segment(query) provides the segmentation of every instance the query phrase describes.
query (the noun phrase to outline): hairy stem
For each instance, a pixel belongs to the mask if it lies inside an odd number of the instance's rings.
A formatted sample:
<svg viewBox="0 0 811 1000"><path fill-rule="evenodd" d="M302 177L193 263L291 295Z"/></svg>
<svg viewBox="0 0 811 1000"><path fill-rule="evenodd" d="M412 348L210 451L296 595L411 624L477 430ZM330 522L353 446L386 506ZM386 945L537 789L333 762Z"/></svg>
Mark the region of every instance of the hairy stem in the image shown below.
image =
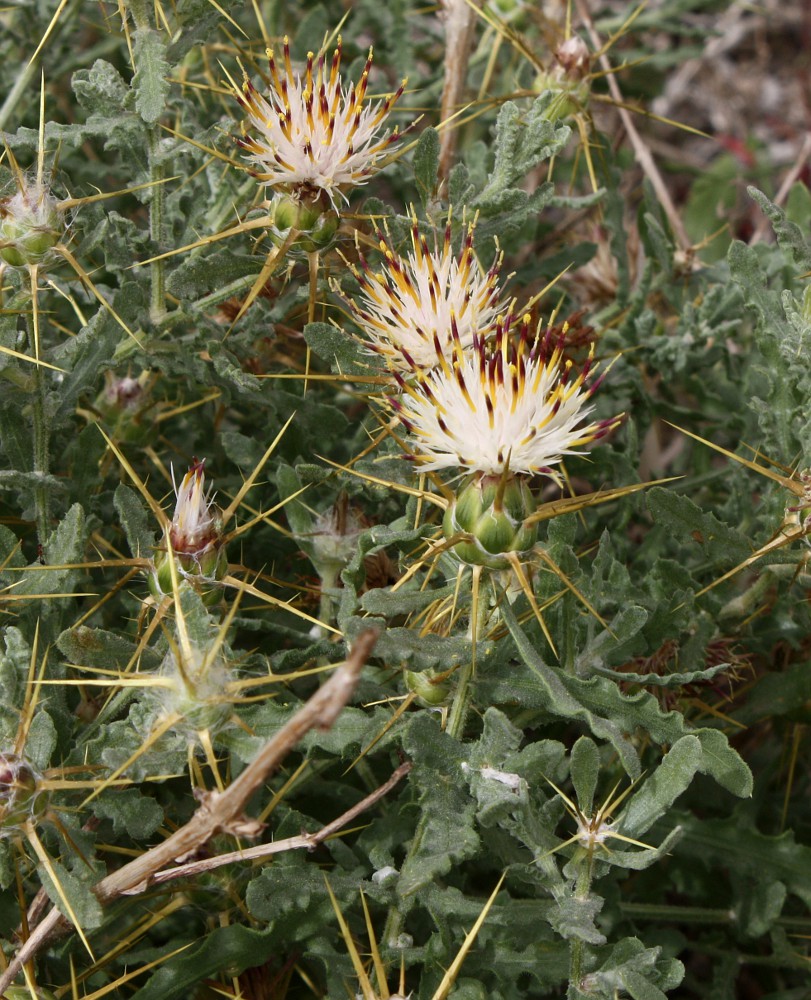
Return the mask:
<svg viewBox="0 0 811 1000"><path fill-rule="evenodd" d="M578 938L574 938L571 943L569 981L568 995L569 1000L576 1000L581 993L580 985L583 977L583 948L584 942ZM593 867L593 851L587 851L582 858L575 887L575 896L577 900L585 901L589 896Z"/></svg>
<svg viewBox="0 0 811 1000"><path fill-rule="evenodd" d="M32 413L33 431L33 471L43 480L34 489L38 540L40 545L45 545L50 532L50 503L48 490L44 482L49 473L49 442L50 430L46 407L45 369L36 363L33 374ZM31 356L35 356L37 348L32 313L27 313L28 348Z"/></svg>
<svg viewBox="0 0 811 1000"><path fill-rule="evenodd" d="M150 212L150 236L159 253L164 249L165 212L165 186L163 182L165 176L164 165L158 161L158 152L159 140L157 127L151 127L148 132L150 179L155 186L151 189ZM161 257L152 261L150 265L151 290L150 303L150 317L153 323L159 324L166 315L165 271L166 259Z"/></svg>

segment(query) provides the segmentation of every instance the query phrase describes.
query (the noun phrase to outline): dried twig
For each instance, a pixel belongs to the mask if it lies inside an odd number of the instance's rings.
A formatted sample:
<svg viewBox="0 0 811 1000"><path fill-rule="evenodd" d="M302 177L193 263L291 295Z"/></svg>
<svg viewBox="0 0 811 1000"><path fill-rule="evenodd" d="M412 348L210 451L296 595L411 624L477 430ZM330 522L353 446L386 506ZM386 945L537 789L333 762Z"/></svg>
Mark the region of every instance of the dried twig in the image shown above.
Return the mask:
<svg viewBox="0 0 811 1000"><path fill-rule="evenodd" d="M398 767L387 781L346 812L314 833L306 833L241 850L219 855L156 872L149 880L149 887L169 881L173 879L203 873L231 863L259 859L290 850L303 849L312 850L381 799L411 770L412 765L409 761Z"/></svg>
<svg viewBox="0 0 811 1000"><path fill-rule="evenodd" d="M443 0L442 5L445 11L445 68L441 106L440 119L442 123L452 117L461 103L466 78L468 63L474 39L477 10L472 0ZM443 179L447 177L453 162L459 133L456 128L443 128L440 133L439 178Z"/></svg>
<svg viewBox="0 0 811 1000"><path fill-rule="evenodd" d="M377 638L377 632L370 629L359 636L348 659L261 750L235 781L222 792L209 792L190 820L164 841L100 881L93 890L100 901L106 903L122 895L145 889L154 875L172 862L195 853L215 834L226 831L241 819L243 809L255 791L280 764L302 737L313 728L328 729L334 723L354 690L362 668L371 653ZM54 906L20 948L0 977L0 994L6 990L20 971L50 939L69 927L69 923Z"/></svg>
<svg viewBox="0 0 811 1000"><path fill-rule="evenodd" d="M637 161L652 185L660 202L682 251L690 250L692 244L668 190L649 150L637 131L631 116L627 109L623 106L623 97L606 53L602 53L599 57L600 64L605 73L606 82L632 147ZM578 12L588 32L595 50L599 51L602 44L583 1L577 0Z"/></svg>

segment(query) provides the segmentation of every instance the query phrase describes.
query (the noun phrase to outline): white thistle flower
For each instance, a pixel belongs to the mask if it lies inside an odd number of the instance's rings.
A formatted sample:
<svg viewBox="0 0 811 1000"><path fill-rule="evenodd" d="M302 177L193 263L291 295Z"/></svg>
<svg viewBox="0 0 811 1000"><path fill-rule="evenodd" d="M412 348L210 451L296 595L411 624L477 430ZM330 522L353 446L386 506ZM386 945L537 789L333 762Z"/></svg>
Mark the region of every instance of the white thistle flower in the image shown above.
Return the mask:
<svg viewBox="0 0 811 1000"><path fill-rule="evenodd" d="M619 423L620 417L583 424L594 408L590 400L601 380L588 384L594 348L582 370L575 375L571 362L563 359L563 343L568 326L529 336L529 316L523 317L519 338L510 336L515 316L510 312L496 323L496 339L490 347L478 336L466 353L457 342L450 362L440 355L438 367L428 372L415 370L416 382L394 373L404 393L391 404L412 436L416 459L425 471L452 468L489 475L542 473L556 479L553 467L565 456L605 435Z"/></svg>
<svg viewBox="0 0 811 1000"><path fill-rule="evenodd" d="M248 115L246 127L254 131L237 141L254 165L254 175L266 186L312 197L323 191L334 204L336 192L342 194L342 187L364 184L377 170L381 155L401 136L397 129L380 133L385 119L403 92L405 81L394 94L379 102L365 102L372 57L371 48L358 86L344 85L339 72L342 50L340 36L329 69L322 52L314 69L314 54L309 52L304 74L294 73L290 59L289 40L285 36L283 48L283 67L277 66L273 50L267 49L271 85L267 100L258 92L246 75L241 92L235 88L235 95Z"/></svg>
<svg viewBox="0 0 811 1000"><path fill-rule="evenodd" d="M361 253L360 268L348 264L360 284L361 302L344 299L366 337L366 345L384 358L390 369L404 371L434 367L438 355L450 359L456 342L467 349L477 335L484 338L494 331L500 291L498 283L502 255L498 256L489 270L483 271L473 251L474 223L470 223L458 258L453 254L451 246L451 219L447 222L442 247L430 251L414 215L411 232L412 249L405 258L395 253L381 235L380 248L385 257L380 270L375 272Z"/></svg>

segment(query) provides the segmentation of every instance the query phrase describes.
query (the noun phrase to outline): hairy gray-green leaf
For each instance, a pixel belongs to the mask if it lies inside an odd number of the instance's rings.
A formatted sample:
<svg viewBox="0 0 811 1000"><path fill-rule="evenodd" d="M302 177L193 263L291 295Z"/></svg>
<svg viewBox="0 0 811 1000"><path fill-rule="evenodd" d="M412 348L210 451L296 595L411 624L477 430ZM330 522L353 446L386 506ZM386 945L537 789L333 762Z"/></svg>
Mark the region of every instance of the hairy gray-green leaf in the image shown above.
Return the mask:
<svg viewBox="0 0 811 1000"><path fill-rule="evenodd" d="M135 106L143 121L150 125L154 125L164 113L169 89L168 73L169 68L166 56L166 46L160 33L148 27L138 27L134 33L134 53L136 72L133 78L133 87L136 97Z"/></svg>

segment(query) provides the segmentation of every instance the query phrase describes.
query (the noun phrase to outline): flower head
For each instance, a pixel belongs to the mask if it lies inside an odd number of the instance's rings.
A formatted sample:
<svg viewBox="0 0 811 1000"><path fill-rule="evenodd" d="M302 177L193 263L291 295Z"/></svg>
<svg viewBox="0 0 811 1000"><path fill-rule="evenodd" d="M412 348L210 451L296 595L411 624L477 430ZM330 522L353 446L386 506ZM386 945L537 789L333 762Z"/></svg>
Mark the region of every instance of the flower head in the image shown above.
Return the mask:
<svg viewBox="0 0 811 1000"><path fill-rule="evenodd" d="M205 484L204 461L195 461L184 477L179 487L175 485L176 503L173 517L166 527L167 546L156 554L150 582L154 595L160 597L173 592L171 560L176 574L193 585L199 592L205 603L214 603L221 597L215 584L227 574L227 560L223 539L222 519Z"/></svg>
<svg viewBox="0 0 811 1000"><path fill-rule="evenodd" d="M405 371L434 367L438 354L449 359L457 342L467 349L476 337L486 338L493 330L498 309L500 254L487 272L483 271L473 251L474 223L470 223L459 256L453 254L451 246L451 221L447 222L442 247L431 252L414 216L411 231L412 251L404 258L396 254L381 235L379 245L385 257L381 269L376 273L361 254L361 269L349 265L360 285L362 302L346 301L366 336L369 348L382 356L392 370Z"/></svg>
<svg viewBox="0 0 811 1000"><path fill-rule="evenodd" d="M184 477L179 488L175 484L176 503L170 529L170 538L172 550L178 553L201 554L213 545L219 534L216 524L211 488L206 489L205 480L204 461L195 461Z"/></svg>
<svg viewBox="0 0 811 1000"><path fill-rule="evenodd" d="M52 194L47 186L40 181L29 180L20 172L16 193L0 200L0 259L13 267L23 267L43 263L52 257L54 248L66 232L66 213L63 205Z"/></svg>
<svg viewBox="0 0 811 1000"><path fill-rule="evenodd" d="M371 48L358 86L344 85L339 72L342 50L340 37L330 67L326 66L325 54L321 52L316 67L314 53L308 53L304 74L294 73L290 59L289 40L284 38L283 67L278 66L272 48L268 53L271 86L267 99L258 92L246 75L241 92L236 90L236 96L248 116L247 127L254 132L236 140L255 166L255 175L263 184L311 199L324 191L332 202L343 186L364 184L377 169L382 153L399 138L399 130L381 132L383 123L404 90L405 81L392 96L377 102L366 102L366 94L372 59Z"/></svg>
<svg viewBox="0 0 811 1000"><path fill-rule="evenodd" d="M514 314L510 312L496 323L496 339L489 347L479 336L474 337L472 349L465 352L457 340L451 361L438 353L438 367L428 372L414 370L419 380L413 385L396 372L404 394L391 403L412 435L416 458L426 470L453 468L490 475L543 473L555 479L553 468L562 457L599 438L618 425L620 417L583 424L594 408L590 400L600 381L588 382L593 369L593 348L583 369L575 375L572 363L562 357L567 324L555 336L552 327L531 337L528 316L522 318L520 336L513 337Z"/></svg>

